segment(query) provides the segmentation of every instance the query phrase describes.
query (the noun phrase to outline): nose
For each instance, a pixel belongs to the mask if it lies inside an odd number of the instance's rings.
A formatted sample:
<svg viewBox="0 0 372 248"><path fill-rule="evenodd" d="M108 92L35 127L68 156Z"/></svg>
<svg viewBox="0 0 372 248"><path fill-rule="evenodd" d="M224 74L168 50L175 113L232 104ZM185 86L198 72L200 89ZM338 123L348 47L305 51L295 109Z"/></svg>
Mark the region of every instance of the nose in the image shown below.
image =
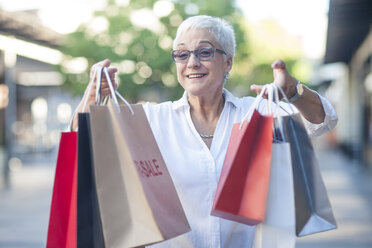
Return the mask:
<svg viewBox="0 0 372 248"><path fill-rule="evenodd" d="M192 52L191 51L190 56L187 62L187 67L190 68L195 68L200 67L200 61L198 57L193 53L195 52Z"/></svg>

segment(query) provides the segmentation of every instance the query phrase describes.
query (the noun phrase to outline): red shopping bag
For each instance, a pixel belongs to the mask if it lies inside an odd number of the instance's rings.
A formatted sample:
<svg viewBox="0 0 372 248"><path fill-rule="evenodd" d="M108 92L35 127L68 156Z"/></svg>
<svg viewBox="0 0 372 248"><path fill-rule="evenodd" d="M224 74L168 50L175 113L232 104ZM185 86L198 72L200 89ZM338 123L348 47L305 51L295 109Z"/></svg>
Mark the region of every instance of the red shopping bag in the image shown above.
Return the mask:
<svg viewBox="0 0 372 248"><path fill-rule="evenodd" d="M75 248L77 241L77 225L76 220L77 210L76 205L77 207L77 132L64 132L61 137L58 154L55 175L49 222L47 242L46 248Z"/></svg>
<svg viewBox="0 0 372 248"><path fill-rule="evenodd" d="M265 216L266 203L268 191L270 172L271 153L273 133L272 134L273 120L272 115L265 116L260 114L257 110L255 110L249 123L245 120L240 129L240 123L234 124L231 135L220 178L214 200L211 215L231 220L250 225L255 225L263 221Z"/></svg>

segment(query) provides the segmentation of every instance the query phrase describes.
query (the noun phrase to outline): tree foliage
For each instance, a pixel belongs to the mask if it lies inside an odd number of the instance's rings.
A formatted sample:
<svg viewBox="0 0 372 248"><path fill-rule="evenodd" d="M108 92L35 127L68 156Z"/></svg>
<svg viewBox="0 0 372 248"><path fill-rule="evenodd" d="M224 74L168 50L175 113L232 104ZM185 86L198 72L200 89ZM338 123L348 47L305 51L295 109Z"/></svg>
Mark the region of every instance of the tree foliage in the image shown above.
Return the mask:
<svg viewBox="0 0 372 248"><path fill-rule="evenodd" d="M267 20L258 25L252 25L248 23L241 12L235 5L234 0L108 0L106 7L96 12L92 21L82 25L74 32L69 35L63 48L63 52L74 57L85 57L91 65L106 58L110 59L113 65L119 69L117 79L119 83L119 91L133 102L140 101L155 101L174 100L180 97L183 91L182 87L177 82L175 66L170 55L173 38L180 23L189 16L203 14L220 17L229 21L233 26L236 34L237 48L230 79L225 86L239 96L251 94L249 84L263 84L272 82L273 77L270 65L274 60L279 58L285 60L288 70L301 80L308 79L292 69L300 68L299 63L302 53L299 49L299 39L290 35L274 20ZM65 72L66 78L66 86L74 92L80 94L84 91L88 78L88 72L81 74L70 74Z"/></svg>
<svg viewBox="0 0 372 248"><path fill-rule="evenodd" d="M89 67L93 64L106 58L110 59L113 65L119 69L118 75L119 89L124 95L134 101L143 100L157 101L167 99L175 100L182 94L183 90L177 82L175 66L170 55L172 42L179 24L187 17L198 14L204 14L221 17L233 24L236 34L237 43L246 45L239 46L236 59L241 60L248 56L246 37L241 24L242 14L235 6L233 0L176 0L172 1L162 0L133 0L128 2L109 0L105 8L95 13L92 22L82 25L74 32L69 34L63 47L63 52L74 57L85 57L89 62ZM85 88L88 76L86 71L86 75L66 74L66 86L80 94Z"/></svg>

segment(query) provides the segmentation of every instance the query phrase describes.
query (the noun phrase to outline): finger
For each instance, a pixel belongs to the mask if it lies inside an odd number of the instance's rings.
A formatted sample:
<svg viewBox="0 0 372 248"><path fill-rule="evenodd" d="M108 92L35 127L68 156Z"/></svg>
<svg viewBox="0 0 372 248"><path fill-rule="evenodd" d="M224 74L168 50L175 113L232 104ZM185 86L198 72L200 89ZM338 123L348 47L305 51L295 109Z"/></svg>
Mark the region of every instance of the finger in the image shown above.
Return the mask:
<svg viewBox="0 0 372 248"><path fill-rule="evenodd" d="M101 90L110 90L110 85L106 82L102 82L101 85ZM112 85L115 91L118 87L118 84L114 81L112 81L113 85Z"/></svg>
<svg viewBox="0 0 372 248"><path fill-rule="evenodd" d="M106 96L111 95L111 90L108 88L104 88L106 89L101 89L100 93L102 96Z"/></svg>
<svg viewBox="0 0 372 248"><path fill-rule="evenodd" d="M96 64L97 66L106 67L110 67L108 66L112 63L111 62L109 59L105 59L101 61Z"/></svg>
<svg viewBox="0 0 372 248"><path fill-rule="evenodd" d="M260 92L262 91L263 86L262 85L258 85L252 84L250 87L251 91L254 91L257 95L261 93Z"/></svg>
<svg viewBox="0 0 372 248"><path fill-rule="evenodd" d="M111 63L112 62L108 59L106 59L104 60L99 62L95 64L91 67L91 73L95 71L97 67L108 67Z"/></svg>
<svg viewBox="0 0 372 248"><path fill-rule="evenodd" d="M90 73L90 77L92 77L94 72L96 71L97 67L108 67L111 63L112 62L108 59L104 59L106 60L103 60L95 64L91 67Z"/></svg>
<svg viewBox="0 0 372 248"><path fill-rule="evenodd" d="M285 70L286 68L286 67L285 63L281 60L276 60L272 63L271 67L274 69L280 69Z"/></svg>
<svg viewBox="0 0 372 248"><path fill-rule="evenodd" d="M115 73L118 71L117 68L108 68L108 71L111 82L115 85L116 84L115 81ZM107 82L106 76L104 76L102 81L105 82Z"/></svg>
<svg viewBox="0 0 372 248"><path fill-rule="evenodd" d="M94 90L92 86L92 90L91 88L89 95L90 98L93 97L95 98L95 93L96 95L95 91L96 92L95 88Z"/></svg>
<svg viewBox="0 0 372 248"><path fill-rule="evenodd" d="M264 86L262 85L256 85L254 84L250 86L251 90L252 91L254 91L258 96L261 93ZM265 92L264 92L262 97L264 98L268 98L268 91L266 88Z"/></svg>
<svg viewBox="0 0 372 248"><path fill-rule="evenodd" d="M108 70L110 77L115 74L118 70L118 69L114 67L110 67L109 69L108 67Z"/></svg>
<svg viewBox="0 0 372 248"><path fill-rule="evenodd" d="M105 77L103 77L101 83L101 88L104 88L109 87L109 83ZM110 77L110 80L113 86L115 87L117 84L115 78L116 77Z"/></svg>
<svg viewBox="0 0 372 248"><path fill-rule="evenodd" d="M110 88L111 87L107 84L102 84L101 86L101 90L109 90ZM113 88L115 91L118 87L118 86L114 81L113 83Z"/></svg>
<svg viewBox="0 0 372 248"><path fill-rule="evenodd" d="M108 68L108 73L110 77L111 81L112 80L115 78L115 74L118 70L117 68L113 67L108 67L107 70ZM106 73L104 72L102 72L102 77L104 81L106 78Z"/></svg>
<svg viewBox="0 0 372 248"><path fill-rule="evenodd" d="M108 68L108 72L110 80L114 86L118 83L115 82L115 73L118 71L117 68ZM107 86L108 88L108 83L106 75L106 73L102 73L101 76L101 82L100 80L101 87Z"/></svg>

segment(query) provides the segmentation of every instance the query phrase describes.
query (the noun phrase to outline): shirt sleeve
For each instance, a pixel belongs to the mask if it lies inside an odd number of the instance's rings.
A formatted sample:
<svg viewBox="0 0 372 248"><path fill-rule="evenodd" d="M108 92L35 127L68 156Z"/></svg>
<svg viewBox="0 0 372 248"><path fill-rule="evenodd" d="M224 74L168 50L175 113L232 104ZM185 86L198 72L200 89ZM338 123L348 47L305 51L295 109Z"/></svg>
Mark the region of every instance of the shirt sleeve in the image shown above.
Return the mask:
<svg viewBox="0 0 372 248"><path fill-rule="evenodd" d="M338 119L336 111L328 100L320 95L319 94L318 92L314 91L318 96L322 104L324 111L325 115L324 120L323 122L318 124L312 123L311 122L307 120L301 115L303 122L309 136L312 137L319 136L331 130L336 126ZM279 110L279 115L287 115L293 113L298 113L298 109L293 105L289 103L284 102L280 102L281 110L280 112Z"/></svg>
<svg viewBox="0 0 372 248"><path fill-rule="evenodd" d="M310 137L319 136L329 131L335 127L337 123L338 119L337 113L336 112L331 103L325 98L321 96L316 92L318 95L320 99L325 113L325 117L323 122L319 124L315 124L310 122L304 118L302 118L305 126Z"/></svg>
<svg viewBox="0 0 372 248"><path fill-rule="evenodd" d="M338 119L337 113L336 112L331 103L325 98L320 95L315 91L314 91L318 96L320 100L323 107L325 113L325 117L323 122L319 124L312 123L307 120L301 115L303 122L309 136L312 137L319 136L329 131L335 127L337 123ZM293 105L289 103L284 102L280 102L281 109L278 114L281 115L287 115L293 113L297 113L299 112L297 108Z"/></svg>

